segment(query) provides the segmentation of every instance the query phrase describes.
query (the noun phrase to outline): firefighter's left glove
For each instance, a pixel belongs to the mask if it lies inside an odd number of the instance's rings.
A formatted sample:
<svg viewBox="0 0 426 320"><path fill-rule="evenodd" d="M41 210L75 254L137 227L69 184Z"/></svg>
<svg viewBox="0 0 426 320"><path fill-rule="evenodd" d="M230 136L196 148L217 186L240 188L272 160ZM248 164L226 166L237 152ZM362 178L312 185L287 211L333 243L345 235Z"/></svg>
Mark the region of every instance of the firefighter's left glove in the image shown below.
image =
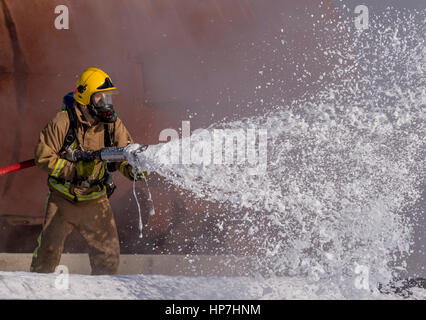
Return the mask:
<svg viewBox="0 0 426 320"><path fill-rule="evenodd" d="M86 162L92 162L97 159L100 159L100 150L98 151L93 151L89 150L89 151L76 150L72 150L68 148L65 153L64 156L66 160L73 162L77 162L81 161Z"/></svg>
<svg viewBox="0 0 426 320"><path fill-rule="evenodd" d="M76 163L77 171L77 175L81 177L85 177L85 178L89 177L94 173L96 165L98 161L99 160L89 161L91 162L83 161L81 160Z"/></svg>
<svg viewBox="0 0 426 320"><path fill-rule="evenodd" d="M148 172L146 171L142 171L144 172L137 172L136 175L136 180L141 181L146 181L148 178ZM132 179L135 179L134 176L133 170L130 170L130 175Z"/></svg>

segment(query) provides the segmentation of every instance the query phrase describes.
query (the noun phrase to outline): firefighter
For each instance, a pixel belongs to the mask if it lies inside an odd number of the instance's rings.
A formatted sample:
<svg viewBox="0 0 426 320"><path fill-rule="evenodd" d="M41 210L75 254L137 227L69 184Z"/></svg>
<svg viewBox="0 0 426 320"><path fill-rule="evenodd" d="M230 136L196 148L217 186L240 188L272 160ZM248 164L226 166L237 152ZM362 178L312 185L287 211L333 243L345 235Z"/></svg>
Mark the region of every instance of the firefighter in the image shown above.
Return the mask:
<svg viewBox="0 0 426 320"><path fill-rule="evenodd" d="M41 132L35 151L35 163L37 167L48 173L48 194L42 231L37 240L37 246L34 252L30 270L34 272L47 273L53 272L59 263L65 240L72 230L76 229L86 241L89 249L89 257L93 275L114 274L118 271L120 251L118 235L114 216L108 199L114 188L111 182L111 172L118 170L127 178L134 180L133 168L127 161L108 163L103 162L93 156L93 151L108 147L124 147L133 143L131 136L121 120L117 116L112 103L116 88L107 74L98 68L88 68L79 77L74 93L65 97L63 109L51 120ZM138 180L146 179L146 172L136 174Z"/></svg>

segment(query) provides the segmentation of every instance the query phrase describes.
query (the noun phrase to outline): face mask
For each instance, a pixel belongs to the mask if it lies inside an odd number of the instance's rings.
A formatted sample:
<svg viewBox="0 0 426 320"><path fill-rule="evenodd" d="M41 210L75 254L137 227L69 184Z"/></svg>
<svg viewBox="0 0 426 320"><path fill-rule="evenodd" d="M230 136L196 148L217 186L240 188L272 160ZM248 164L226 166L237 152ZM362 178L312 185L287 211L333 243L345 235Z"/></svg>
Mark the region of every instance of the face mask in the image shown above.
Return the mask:
<svg viewBox="0 0 426 320"><path fill-rule="evenodd" d="M89 106L89 110L93 116L94 116L100 121L106 123L111 123L116 121L117 115L114 109L112 102L112 96L117 93L113 91L106 91L104 92L98 92L92 95L91 99L91 103Z"/></svg>

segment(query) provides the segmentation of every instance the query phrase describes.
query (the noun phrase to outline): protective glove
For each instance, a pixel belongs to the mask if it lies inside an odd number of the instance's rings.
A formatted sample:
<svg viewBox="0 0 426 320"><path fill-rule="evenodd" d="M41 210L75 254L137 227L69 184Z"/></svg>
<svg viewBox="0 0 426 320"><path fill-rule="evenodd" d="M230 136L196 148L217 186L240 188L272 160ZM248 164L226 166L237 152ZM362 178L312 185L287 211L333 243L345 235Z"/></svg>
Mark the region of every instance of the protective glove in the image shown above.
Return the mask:
<svg viewBox="0 0 426 320"><path fill-rule="evenodd" d="M100 159L100 151L90 151L92 150L87 151L77 150L73 150L70 148L68 148L65 153L64 156L65 159L71 162L79 162L77 161L91 162L97 159Z"/></svg>
<svg viewBox="0 0 426 320"><path fill-rule="evenodd" d="M144 172L137 172L136 174L136 180L141 181L146 181L148 178L148 172L146 171L142 171ZM133 170L129 170L131 171L129 173L132 179L135 179L134 176Z"/></svg>
<svg viewBox="0 0 426 320"><path fill-rule="evenodd" d="M91 161L89 162L80 160L76 163L77 171L77 175L85 178L89 177L94 173L96 165L98 162L98 160Z"/></svg>

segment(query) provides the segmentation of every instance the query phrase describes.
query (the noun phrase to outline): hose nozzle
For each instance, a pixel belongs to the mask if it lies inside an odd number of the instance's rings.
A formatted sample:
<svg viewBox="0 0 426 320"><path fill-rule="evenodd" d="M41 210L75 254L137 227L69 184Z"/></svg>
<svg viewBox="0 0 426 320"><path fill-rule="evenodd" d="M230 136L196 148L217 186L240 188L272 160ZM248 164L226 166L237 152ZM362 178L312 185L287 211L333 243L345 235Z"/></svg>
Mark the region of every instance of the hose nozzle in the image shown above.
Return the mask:
<svg viewBox="0 0 426 320"><path fill-rule="evenodd" d="M109 148L104 148L100 150L100 159L101 161L112 162L118 162L125 161L127 160L125 152L125 148L128 148L126 147L107 147ZM148 145L138 145L139 147L133 151L137 153L145 151L148 147Z"/></svg>

